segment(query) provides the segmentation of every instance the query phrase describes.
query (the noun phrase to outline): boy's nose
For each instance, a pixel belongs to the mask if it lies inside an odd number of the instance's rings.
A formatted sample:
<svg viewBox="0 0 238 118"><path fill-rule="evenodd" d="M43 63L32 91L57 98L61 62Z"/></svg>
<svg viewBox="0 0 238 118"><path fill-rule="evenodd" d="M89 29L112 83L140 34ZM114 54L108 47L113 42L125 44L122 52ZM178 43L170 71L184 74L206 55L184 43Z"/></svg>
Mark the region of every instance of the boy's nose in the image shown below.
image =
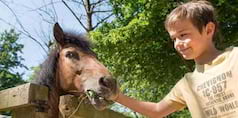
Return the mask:
<svg viewBox="0 0 238 118"><path fill-rule="evenodd" d="M182 40L178 39L176 39L174 44L176 48L176 46L179 46L184 44L184 42Z"/></svg>
<svg viewBox="0 0 238 118"><path fill-rule="evenodd" d="M187 46L184 45L187 45L185 41L181 40L177 39L179 40L175 40L174 46L176 50L178 50Z"/></svg>

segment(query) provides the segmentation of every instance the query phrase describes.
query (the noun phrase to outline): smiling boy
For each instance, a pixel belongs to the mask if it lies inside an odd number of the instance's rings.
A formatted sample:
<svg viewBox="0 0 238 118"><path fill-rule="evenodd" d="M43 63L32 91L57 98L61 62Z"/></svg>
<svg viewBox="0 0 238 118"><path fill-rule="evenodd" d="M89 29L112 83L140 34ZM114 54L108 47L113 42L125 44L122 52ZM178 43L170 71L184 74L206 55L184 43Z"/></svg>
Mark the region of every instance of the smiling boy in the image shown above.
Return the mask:
<svg viewBox="0 0 238 118"><path fill-rule="evenodd" d="M187 60L194 60L196 65L193 72L185 74L183 78L177 83L164 99L157 103L140 101L134 99L126 96L121 93L119 95L115 100L115 101L143 114L152 118L159 118L164 117L174 112L182 109L186 107L188 108L193 118L238 118L238 49L235 47L228 48L224 51L219 51L214 44L218 26L216 20L213 6L208 1L192 1L181 5L174 9L167 17L165 23L165 27L174 43L174 47L183 58Z"/></svg>

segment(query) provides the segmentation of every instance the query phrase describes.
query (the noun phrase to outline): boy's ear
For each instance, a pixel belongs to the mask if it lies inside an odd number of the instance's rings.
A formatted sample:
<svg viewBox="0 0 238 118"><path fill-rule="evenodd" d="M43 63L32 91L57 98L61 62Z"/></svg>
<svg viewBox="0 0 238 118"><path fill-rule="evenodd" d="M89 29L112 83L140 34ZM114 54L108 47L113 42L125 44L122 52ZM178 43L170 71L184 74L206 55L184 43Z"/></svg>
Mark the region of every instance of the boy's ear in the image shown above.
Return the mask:
<svg viewBox="0 0 238 118"><path fill-rule="evenodd" d="M210 23L207 23L205 30L207 35L213 37L215 31L215 27L216 27L214 23L212 22L208 22Z"/></svg>

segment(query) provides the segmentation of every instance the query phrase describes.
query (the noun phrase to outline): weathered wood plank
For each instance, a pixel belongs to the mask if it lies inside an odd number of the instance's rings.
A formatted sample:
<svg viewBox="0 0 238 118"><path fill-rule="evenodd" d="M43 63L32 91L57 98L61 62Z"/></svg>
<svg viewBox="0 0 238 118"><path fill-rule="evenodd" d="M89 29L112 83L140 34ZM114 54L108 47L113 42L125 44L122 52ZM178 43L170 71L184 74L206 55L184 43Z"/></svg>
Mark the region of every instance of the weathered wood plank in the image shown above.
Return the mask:
<svg viewBox="0 0 238 118"><path fill-rule="evenodd" d="M23 107L31 106L35 106L34 101L40 100L47 101L48 97L48 88L43 86L38 85L30 83L28 83L12 88L11 88L4 90L0 91L0 111L3 111L15 109Z"/></svg>
<svg viewBox="0 0 238 118"><path fill-rule="evenodd" d="M48 114L45 112L36 112L36 108L33 106L29 106L31 107L24 107L13 110L12 118L48 118Z"/></svg>

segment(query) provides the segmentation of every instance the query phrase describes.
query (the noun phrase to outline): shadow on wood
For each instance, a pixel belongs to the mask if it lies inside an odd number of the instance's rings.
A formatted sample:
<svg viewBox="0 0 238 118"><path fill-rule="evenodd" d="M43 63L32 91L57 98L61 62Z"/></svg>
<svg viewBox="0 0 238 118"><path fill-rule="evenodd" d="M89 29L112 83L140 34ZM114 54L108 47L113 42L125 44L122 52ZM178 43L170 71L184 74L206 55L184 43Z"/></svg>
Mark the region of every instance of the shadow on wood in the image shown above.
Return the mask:
<svg viewBox="0 0 238 118"><path fill-rule="evenodd" d="M61 113L61 117L66 118L70 117L71 118L129 118L122 114L109 109L104 109L106 110L100 111L96 110L93 106L84 102L81 103L80 106L78 106L81 101L79 98L71 95L66 95L68 96L61 96L60 100L60 104L59 106Z"/></svg>

